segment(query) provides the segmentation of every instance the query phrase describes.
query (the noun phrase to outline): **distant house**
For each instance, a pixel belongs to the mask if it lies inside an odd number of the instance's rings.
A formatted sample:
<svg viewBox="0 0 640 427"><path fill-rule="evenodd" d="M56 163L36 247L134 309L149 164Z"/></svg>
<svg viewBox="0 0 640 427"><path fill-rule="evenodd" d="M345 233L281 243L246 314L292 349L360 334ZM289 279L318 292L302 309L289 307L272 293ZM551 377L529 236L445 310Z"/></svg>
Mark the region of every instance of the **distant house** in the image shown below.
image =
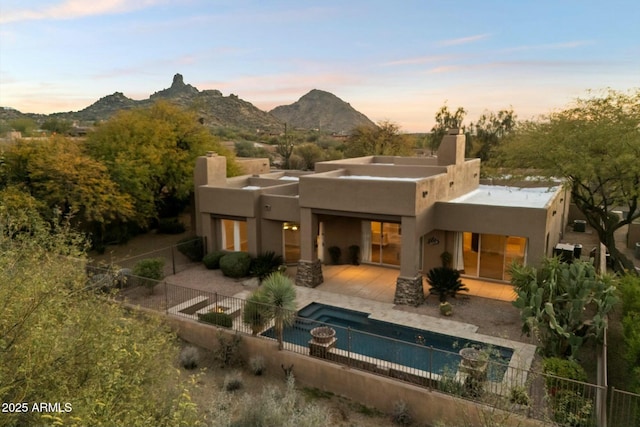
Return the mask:
<svg viewBox="0 0 640 427"><path fill-rule="evenodd" d="M315 172L283 171L229 178L225 177L226 158L212 154L198 159L196 166L196 230L199 235L206 236L209 250L222 249L247 251L254 255L270 250L282 255L287 262L298 264L296 284L314 287L323 282L322 263L329 260L329 247L339 247L345 261L350 246L359 246L360 262L387 266L398 270L395 303L418 304L423 298L422 274L441 263L442 252L452 254L452 266L467 276L501 282L509 282L509 267L513 261L534 265L552 252L561 235L569 202L568 194L559 186L520 188L480 184L480 159L464 159L465 136L456 130L444 137L436 157L373 156L316 163Z"/></svg>

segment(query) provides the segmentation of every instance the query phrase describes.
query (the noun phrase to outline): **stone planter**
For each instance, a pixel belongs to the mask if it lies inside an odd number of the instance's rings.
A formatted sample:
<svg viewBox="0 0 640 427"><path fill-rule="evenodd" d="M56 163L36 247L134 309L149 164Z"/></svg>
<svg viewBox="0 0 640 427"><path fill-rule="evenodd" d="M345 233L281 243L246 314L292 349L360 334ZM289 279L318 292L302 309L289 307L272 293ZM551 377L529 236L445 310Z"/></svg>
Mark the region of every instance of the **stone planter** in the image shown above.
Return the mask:
<svg viewBox="0 0 640 427"><path fill-rule="evenodd" d="M313 338L313 342L320 344L326 344L331 342L335 337L336 331L332 328L325 326L322 326L311 329L310 333Z"/></svg>

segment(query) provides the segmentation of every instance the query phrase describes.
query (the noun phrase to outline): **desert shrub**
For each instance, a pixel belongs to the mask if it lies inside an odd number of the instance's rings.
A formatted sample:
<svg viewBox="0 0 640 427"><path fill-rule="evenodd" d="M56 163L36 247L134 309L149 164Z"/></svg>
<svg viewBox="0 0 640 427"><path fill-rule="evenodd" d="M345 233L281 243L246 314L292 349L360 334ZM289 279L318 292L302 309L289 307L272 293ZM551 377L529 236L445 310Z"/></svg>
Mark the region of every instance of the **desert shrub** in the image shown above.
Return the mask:
<svg viewBox="0 0 640 427"><path fill-rule="evenodd" d="M429 292L438 295L440 302L445 302L449 296L455 298L458 293L462 291L468 291L461 281L459 271L449 268L441 267L437 267L430 270L427 274L426 278L430 286Z"/></svg>
<svg viewBox="0 0 640 427"><path fill-rule="evenodd" d="M553 412L553 417L555 421L561 425L565 425L575 427L590 426L593 413L593 403L590 399L583 397L580 391L581 387L571 382L565 382L557 378L551 377L546 377L545 382L548 401ZM543 373L571 380L582 381L586 381L587 375L583 367L574 361L554 357L543 359Z"/></svg>
<svg viewBox="0 0 640 427"><path fill-rule="evenodd" d="M220 269L220 259L231 252L223 250L218 250L207 254L202 258L202 262L203 262L207 269Z"/></svg>
<svg viewBox="0 0 640 427"><path fill-rule="evenodd" d="M217 335L217 346L213 352L213 356L219 367L223 368L231 366L241 366L243 362L240 351L241 336L237 334L230 336L223 332L219 331Z"/></svg>
<svg viewBox="0 0 640 427"><path fill-rule="evenodd" d="M164 274L163 270L165 261L161 258L149 258L138 261L134 266L133 271L133 275L136 276L140 284L149 288L152 293L155 285L164 278Z"/></svg>
<svg viewBox="0 0 640 427"><path fill-rule="evenodd" d="M161 218L158 222L157 232L161 234L178 234L182 233L186 231L186 227L179 219L174 217L175 218Z"/></svg>
<svg viewBox="0 0 640 427"><path fill-rule="evenodd" d="M266 368L264 358L261 356L253 356L249 361L249 366L251 370L251 371L254 375L259 376L263 374Z"/></svg>
<svg viewBox="0 0 640 427"><path fill-rule="evenodd" d="M243 322L247 325L251 327L253 335L257 335L270 321L272 318L272 310L266 303L266 298L262 292L259 290L249 296L246 301L243 313Z"/></svg>
<svg viewBox="0 0 640 427"><path fill-rule="evenodd" d="M234 371L225 375L224 382L224 389L229 392L234 391L241 389L243 385L243 381L242 374L238 371Z"/></svg>
<svg viewBox="0 0 640 427"><path fill-rule="evenodd" d="M582 396L579 392L571 390L561 390L551 397L550 402L553 412L553 418L560 426L583 427L589 427L595 425L593 420L594 412L594 405L592 399L587 398Z"/></svg>
<svg viewBox="0 0 640 427"><path fill-rule="evenodd" d="M198 314L198 319L202 322L208 323L228 328L231 328L233 325L233 321L230 315L226 313L216 312L210 312L202 314Z"/></svg>
<svg viewBox="0 0 640 427"><path fill-rule="evenodd" d="M408 405L403 401L402 400L394 402L393 409L391 416L394 424L402 426L410 426L413 422L413 418L410 412Z"/></svg>
<svg viewBox="0 0 640 427"><path fill-rule="evenodd" d="M618 290L622 304L622 323L625 347L623 356L631 368L631 372L627 375L628 390L636 393L640 393L640 279L631 275L627 275L622 277L618 285Z"/></svg>
<svg viewBox="0 0 640 427"><path fill-rule="evenodd" d="M251 263L250 271L250 275L256 277L261 281L265 278L270 274L277 271L284 262L282 255L277 255L272 251L268 251L253 259Z"/></svg>
<svg viewBox="0 0 640 427"><path fill-rule="evenodd" d="M587 381L587 375L583 367L573 360L563 359L555 357L545 358L542 365L544 373L558 377L579 381ZM559 381L555 378L547 377L546 382L548 388L554 385Z"/></svg>
<svg viewBox="0 0 640 427"><path fill-rule="evenodd" d="M509 393L509 399L510 403L519 405L528 406L531 404L531 399L528 393L526 388L522 386L514 386Z"/></svg>
<svg viewBox="0 0 640 427"><path fill-rule="evenodd" d="M291 376L287 383L286 390L282 391L272 386L265 387L260 395L254 396L247 394L235 404L239 405L238 416L229 424L229 413L233 409L226 405L216 412L217 420L213 423L217 427L223 425L233 427L258 426L301 427L313 427L329 425L326 411L314 404L305 403L296 389L294 380Z"/></svg>
<svg viewBox="0 0 640 427"><path fill-rule="evenodd" d="M187 237L178 241L177 246L178 251L187 257L190 261L195 262L201 262L204 255L204 249L202 239L197 237Z"/></svg>
<svg viewBox="0 0 640 427"><path fill-rule="evenodd" d="M223 256L220 260L220 268L224 275L229 277L236 278L246 277L248 275L251 264L251 258L249 254L245 252L233 252Z"/></svg>
<svg viewBox="0 0 640 427"><path fill-rule="evenodd" d="M181 350L179 360L180 358L180 365L184 368L189 370L197 368L200 361L200 356L199 351L196 347L192 346L186 346Z"/></svg>

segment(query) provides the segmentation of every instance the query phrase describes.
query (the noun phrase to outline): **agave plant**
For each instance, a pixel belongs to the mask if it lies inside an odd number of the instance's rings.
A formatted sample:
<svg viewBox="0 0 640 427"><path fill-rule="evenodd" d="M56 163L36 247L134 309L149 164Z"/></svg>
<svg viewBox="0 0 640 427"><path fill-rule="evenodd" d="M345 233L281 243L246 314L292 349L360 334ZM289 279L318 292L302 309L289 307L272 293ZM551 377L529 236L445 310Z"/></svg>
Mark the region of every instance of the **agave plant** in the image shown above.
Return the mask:
<svg viewBox="0 0 640 427"><path fill-rule="evenodd" d="M440 302L446 302L448 296L455 298L458 293L462 291L469 291L469 289L462 284L459 271L445 267L438 267L430 270L427 274L426 278L430 286L429 293L438 295Z"/></svg>

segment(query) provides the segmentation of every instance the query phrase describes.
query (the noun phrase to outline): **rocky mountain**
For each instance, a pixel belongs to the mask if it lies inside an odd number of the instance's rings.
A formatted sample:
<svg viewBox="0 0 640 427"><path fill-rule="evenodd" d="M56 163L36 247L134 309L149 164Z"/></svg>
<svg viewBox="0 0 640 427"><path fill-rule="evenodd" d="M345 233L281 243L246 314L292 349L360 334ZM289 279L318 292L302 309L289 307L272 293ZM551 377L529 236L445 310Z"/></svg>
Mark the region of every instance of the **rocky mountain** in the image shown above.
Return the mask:
<svg viewBox="0 0 640 427"><path fill-rule="evenodd" d="M160 99L164 99L188 109L195 110L204 124L212 128L231 128L253 132L259 131L273 133L280 133L284 131L284 122L293 128L316 129L327 132L348 134L353 128L363 125L376 126L368 118L331 93L314 89L293 104L277 107L270 112L266 112L232 94L225 96L218 90L199 90L195 87L185 83L182 74L176 74L170 87L154 93L148 99L136 100L127 97L120 91L101 98L91 105L79 111L58 113L47 115L25 113L9 108L0 108L0 122L6 123L21 117L29 118L41 124L49 117L76 122L82 126L89 126L98 121L107 120L118 111L128 109L148 106Z"/></svg>
<svg viewBox="0 0 640 427"><path fill-rule="evenodd" d="M292 104L274 108L270 113L281 121L294 128L313 129L336 133L350 133L356 126L377 126L364 115L356 110L350 104L330 93L315 88Z"/></svg>

